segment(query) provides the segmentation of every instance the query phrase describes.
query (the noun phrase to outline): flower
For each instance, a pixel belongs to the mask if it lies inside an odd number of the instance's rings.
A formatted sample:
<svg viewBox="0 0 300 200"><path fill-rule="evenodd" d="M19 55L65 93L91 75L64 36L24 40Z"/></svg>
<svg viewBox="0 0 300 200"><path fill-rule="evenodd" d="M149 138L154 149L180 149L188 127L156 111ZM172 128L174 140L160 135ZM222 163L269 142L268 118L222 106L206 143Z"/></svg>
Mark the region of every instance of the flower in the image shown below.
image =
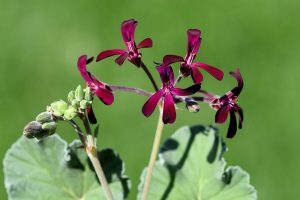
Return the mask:
<svg viewBox="0 0 300 200"><path fill-rule="evenodd" d="M122 65L126 59L126 58L137 67L140 67L141 63L141 54L138 50L138 49L143 48L148 48L152 47L152 40L149 38L147 38L142 41L137 45L136 44L134 38L135 29L138 23L136 20L132 19L123 22L121 26L121 31L124 42L126 46L127 50L117 49L107 50L100 53L98 55L96 60L97 62L105 58L116 55L120 55L115 60L116 64Z"/></svg>
<svg viewBox="0 0 300 200"><path fill-rule="evenodd" d="M163 60L163 62L167 65L177 62L181 62L181 66L180 69L182 76L186 77L190 75L191 75L194 82L194 83L198 84L202 82L203 78L203 74L199 71L198 67L203 69L209 73L218 80L222 80L224 75L222 71L218 69L207 64L201 62L197 62L193 63L194 60L198 52L201 42L202 38L200 38L201 32L200 30L196 29L189 29L187 32L188 37L188 41L187 50L185 58L181 57L182 56L170 55L166 55Z"/></svg>
<svg viewBox="0 0 300 200"><path fill-rule="evenodd" d="M243 88L243 80L239 69L238 69L234 72L230 72L230 75L234 77L237 81L238 85L223 96L219 98L213 98L211 94L203 94L209 97L207 98L211 100L210 104L213 109L217 110L217 112L215 116L215 122L220 124L225 122L227 119L229 112L230 114L230 122L227 134L227 138L232 138L235 136L237 129L237 121L235 113L237 113L239 117L239 124L238 126L240 130L242 128L243 118L243 112L241 108L236 102L237 99L240 93Z"/></svg>
<svg viewBox="0 0 300 200"><path fill-rule="evenodd" d="M95 77L88 71L87 70L86 65L91 62L92 62L93 58L94 57L87 59L87 55L83 55L79 57L77 65L78 65L78 68L82 76L86 82L90 89L93 94L97 94L96 95L104 104L109 105L113 103L114 99L114 97L111 90L109 86L104 83L100 81Z"/></svg>
<svg viewBox="0 0 300 200"><path fill-rule="evenodd" d="M86 65L91 62L92 62L93 58L94 57L87 59L87 55L83 55L79 57L77 65L80 72L82 76L86 82L89 88L92 95L96 95L103 103L107 105L111 105L114 101L114 97L112 92L109 86L104 83L100 81L95 77L88 71L87 70ZM96 125L97 121L92 108L92 105L91 105L87 107L88 118L90 122L91 123Z"/></svg>
<svg viewBox="0 0 300 200"><path fill-rule="evenodd" d="M163 103L163 117L162 119L165 124L170 123L174 123L176 119L176 113L174 103L174 97L175 95L182 96L187 96L195 93L199 91L201 86L200 84L193 85L185 89L175 88L174 85L174 74L172 69L171 66L163 64L159 66L158 65L157 70L160 76L162 83L162 88L160 89L152 95L144 105L142 109L143 114L147 117L149 117L153 112L159 101L162 99Z"/></svg>

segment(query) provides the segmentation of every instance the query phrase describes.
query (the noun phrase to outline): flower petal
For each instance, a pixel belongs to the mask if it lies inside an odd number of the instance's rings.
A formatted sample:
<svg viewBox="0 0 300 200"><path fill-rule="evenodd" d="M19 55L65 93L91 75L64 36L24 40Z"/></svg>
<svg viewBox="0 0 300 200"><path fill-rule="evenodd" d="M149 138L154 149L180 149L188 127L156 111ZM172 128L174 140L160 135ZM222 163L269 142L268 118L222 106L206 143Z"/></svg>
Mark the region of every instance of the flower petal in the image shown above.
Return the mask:
<svg viewBox="0 0 300 200"><path fill-rule="evenodd" d="M123 38L124 42L134 41L134 35L135 29L138 23L136 20L132 19L124 21L123 20L121 27L121 31Z"/></svg>
<svg viewBox="0 0 300 200"><path fill-rule="evenodd" d="M99 53L96 59L97 62L100 61L105 58L116 55L122 54L126 52L125 50L117 49L113 49L111 50L107 50Z"/></svg>
<svg viewBox="0 0 300 200"><path fill-rule="evenodd" d="M170 123L171 124L175 122L176 118L176 113L175 109L174 102L172 94L167 94L167 96L166 94L164 98L163 115L163 119L162 119L164 124Z"/></svg>
<svg viewBox="0 0 300 200"><path fill-rule="evenodd" d="M152 41L152 39L151 38L147 38L145 39L138 44L137 46L138 50L140 48L151 48L153 44Z"/></svg>
<svg viewBox="0 0 300 200"><path fill-rule="evenodd" d="M238 124L239 129L242 129L243 117L243 110L236 104L235 103L234 108L238 114L239 116L239 126Z"/></svg>
<svg viewBox="0 0 300 200"><path fill-rule="evenodd" d="M224 75L224 73L220 70L214 67L204 63L198 62L197 62L193 64L193 67L199 67L203 69L209 73L218 80L222 80Z"/></svg>
<svg viewBox="0 0 300 200"><path fill-rule="evenodd" d="M93 57L88 59L86 55L83 55L79 57L77 64L78 69L80 72L83 78L86 82L91 82L90 75L89 77L89 72L87 70L86 65L88 61L91 62L90 60L94 58Z"/></svg>
<svg viewBox="0 0 300 200"><path fill-rule="evenodd" d="M238 96L243 88L243 79L240 73L240 70L238 69L234 72L230 72L230 75L234 77L237 80L238 86L231 90L232 93L236 96Z"/></svg>
<svg viewBox="0 0 300 200"><path fill-rule="evenodd" d="M171 92L175 95L182 96L186 96L194 94L200 90L201 86L201 84L197 84L193 85L189 87L184 89L178 88L173 88Z"/></svg>
<svg viewBox="0 0 300 200"><path fill-rule="evenodd" d="M187 55L194 54L195 56L198 52L201 42L201 37L200 39L201 31L197 29L190 29L187 31L188 39L188 44L187 51Z"/></svg>
<svg viewBox="0 0 300 200"><path fill-rule="evenodd" d="M232 138L236 135L237 129L237 125L235 113L232 109L230 112L230 122L228 130L227 135L226 137L228 138Z"/></svg>
<svg viewBox="0 0 300 200"><path fill-rule="evenodd" d="M203 81L203 76L201 72L199 71L197 67L191 67L192 73L191 75L194 82L194 83L199 84Z"/></svg>
<svg viewBox="0 0 300 200"><path fill-rule="evenodd" d="M224 123L226 120L227 119L230 108L230 106L228 105L223 105L217 112L215 116L215 122L218 123Z"/></svg>
<svg viewBox="0 0 300 200"><path fill-rule="evenodd" d="M184 58L180 56L174 55L166 55L165 57L164 55L163 62L165 65L169 65L173 63L180 62L184 62Z"/></svg>
<svg viewBox="0 0 300 200"><path fill-rule="evenodd" d="M91 106L87 108L88 119L91 124L97 124L97 120L95 116L93 111L92 106Z"/></svg>
<svg viewBox="0 0 300 200"><path fill-rule="evenodd" d="M163 95L163 91L161 89L159 90L151 96L143 106L142 111L145 116L148 117L152 114L159 101Z"/></svg>
<svg viewBox="0 0 300 200"><path fill-rule="evenodd" d="M113 103L114 99L114 97L111 91L107 89L99 88L96 90L95 91L95 92L97 96L103 103L107 105L111 105Z"/></svg>
<svg viewBox="0 0 300 200"><path fill-rule="evenodd" d="M161 65L156 68L160 76L161 80L163 84L168 84L173 85L174 83L174 74L172 69L171 66L162 64L163 65Z"/></svg>
<svg viewBox="0 0 300 200"><path fill-rule="evenodd" d="M128 56L128 53L126 52L120 55L120 56L115 59L115 61L118 65L122 65Z"/></svg>

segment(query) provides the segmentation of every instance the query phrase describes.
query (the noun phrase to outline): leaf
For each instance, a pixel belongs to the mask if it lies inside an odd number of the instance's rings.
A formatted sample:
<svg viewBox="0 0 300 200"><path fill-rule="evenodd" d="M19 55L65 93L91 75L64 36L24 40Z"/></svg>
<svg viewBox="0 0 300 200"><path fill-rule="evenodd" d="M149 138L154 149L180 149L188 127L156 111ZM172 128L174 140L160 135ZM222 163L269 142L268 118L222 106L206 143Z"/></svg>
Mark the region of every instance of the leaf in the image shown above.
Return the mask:
<svg viewBox="0 0 300 200"><path fill-rule="evenodd" d="M180 129L169 139L165 142L161 148L159 158L155 165L148 195L148 200L157 200L161 199L176 200L257 200L255 188L249 184L249 175L239 167L229 167L225 170L226 163L222 156L226 150L226 146L214 128L210 127L199 126L189 127L185 126ZM144 183L146 172L146 168L142 174L139 189L138 199L141 199L141 195Z"/></svg>
<svg viewBox="0 0 300 200"><path fill-rule="evenodd" d="M43 140L38 143L32 140L22 137L10 148L6 154L4 161L5 185L10 200L83 200L94 200L105 199L105 195L97 181L93 171L89 169L87 159L83 149L78 146L80 144L78 141L74 142L68 147L66 142L57 135L53 135ZM113 179L109 185L116 200L124 199L123 195L124 191L121 182Z"/></svg>

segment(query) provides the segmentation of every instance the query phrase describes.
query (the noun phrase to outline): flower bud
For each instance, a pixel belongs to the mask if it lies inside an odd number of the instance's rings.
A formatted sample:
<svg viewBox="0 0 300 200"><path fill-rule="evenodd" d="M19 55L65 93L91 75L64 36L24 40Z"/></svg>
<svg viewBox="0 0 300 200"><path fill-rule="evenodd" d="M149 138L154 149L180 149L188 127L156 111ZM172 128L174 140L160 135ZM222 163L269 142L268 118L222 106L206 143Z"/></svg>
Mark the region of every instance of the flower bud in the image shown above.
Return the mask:
<svg viewBox="0 0 300 200"><path fill-rule="evenodd" d="M200 111L200 107L197 102L193 101L186 101L186 107L189 111L190 112L196 113Z"/></svg>
<svg viewBox="0 0 300 200"><path fill-rule="evenodd" d="M91 91L89 87L86 87L85 92L85 98L84 96L85 100L90 101L92 101L92 95Z"/></svg>
<svg viewBox="0 0 300 200"><path fill-rule="evenodd" d="M36 118L36 122L37 121L41 123L49 122L53 121L52 114L51 112L44 112L40 113Z"/></svg>
<svg viewBox="0 0 300 200"><path fill-rule="evenodd" d="M42 124L42 129L48 133L48 135L51 135L55 133L57 127L57 123L55 122L50 122Z"/></svg>
<svg viewBox="0 0 300 200"><path fill-rule="evenodd" d="M64 112L64 118L68 120L70 120L76 117L77 115L77 109L72 106L67 107L69 108Z"/></svg>
<svg viewBox="0 0 300 200"><path fill-rule="evenodd" d="M89 102L86 100L82 100L80 103L80 108L84 110L85 109L89 106Z"/></svg>
<svg viewBox="0 0 300 200"><path fill-rule="evenodd" d="M75 92L74 91L70 91L68 95L68 100L70 103L74 100L75 96Z"/></svg>
<svg viewBox="0 0 300 200"><path fill-rule="evenodd" d="M53 110L53 114L56 116L62 116L66 110L67 110L68 106L66 102L62 100L58 100L60 101L53 102L51 105L51 109Z"/></svg>
<svg viewBox="0 0 300 200"><path fill-rule="evenodd" d="M83 95L83 90L81 86L82 85L78 85L78 86L75 91L75 98L77 101L81 101L83 99L84 93Z"/></svg>
<svg viewBox="0 0 300 200"><path fill-rule="evenodd" d="M71 105L74 107L78 107L80 102L75 99L73 101L72 99Z"/></svg>
<svg viewBox="0 0 300 200"><path fill-rule="evenodd" d="M23 134L25 136L28 138L32 138L36 137L40 135L43 135L45 131L42 129L42 125L41 123L36 121L31 121L33 122L30 122L24 127Z"/></svg>

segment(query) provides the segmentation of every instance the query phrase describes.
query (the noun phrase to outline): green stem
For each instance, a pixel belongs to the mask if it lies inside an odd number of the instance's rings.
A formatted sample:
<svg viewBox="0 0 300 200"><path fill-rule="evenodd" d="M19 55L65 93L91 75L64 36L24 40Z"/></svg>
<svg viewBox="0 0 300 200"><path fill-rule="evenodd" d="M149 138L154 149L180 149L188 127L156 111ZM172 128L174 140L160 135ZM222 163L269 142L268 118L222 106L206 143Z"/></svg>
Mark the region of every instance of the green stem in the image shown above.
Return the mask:
<svg viewBox="0 0 300 200"><path fill-rule="evenodd" d="M113 196L111 191L110 189L104 173L97 154L97 149L95 139L96 139L92 134L91 128L88 120L86 116L86 114L85 112L81 118L83 122L87 134L86 139L86 147L85 149L88 156L93 166L97 176L101 184L101 186L105 193L106 197L107 200L113 200Z"/></svg>
<svg viewBox="0 0 300 200"><path fill-rule="evenodd" d="M94 148L87 148L86 151L89 158L94 168L98 178L101 184L101 186L105 193L106 197L107 200L113 200L113 196L111 191L110 189L104 173L97 155L97 150Z"/></svg>
<svg viewBox="0 0 300 200"><path fill-rule="evenodd" d="M157 126L156 132L155 136L151 153L148 166L145 180L143 190L142 196L142 200L147 200L148 193L150 188L151 178L152 178L153 170L158 152L163 129L164 123L163 125L162 116L162 110L160 107L160 113Z"/></svg>

